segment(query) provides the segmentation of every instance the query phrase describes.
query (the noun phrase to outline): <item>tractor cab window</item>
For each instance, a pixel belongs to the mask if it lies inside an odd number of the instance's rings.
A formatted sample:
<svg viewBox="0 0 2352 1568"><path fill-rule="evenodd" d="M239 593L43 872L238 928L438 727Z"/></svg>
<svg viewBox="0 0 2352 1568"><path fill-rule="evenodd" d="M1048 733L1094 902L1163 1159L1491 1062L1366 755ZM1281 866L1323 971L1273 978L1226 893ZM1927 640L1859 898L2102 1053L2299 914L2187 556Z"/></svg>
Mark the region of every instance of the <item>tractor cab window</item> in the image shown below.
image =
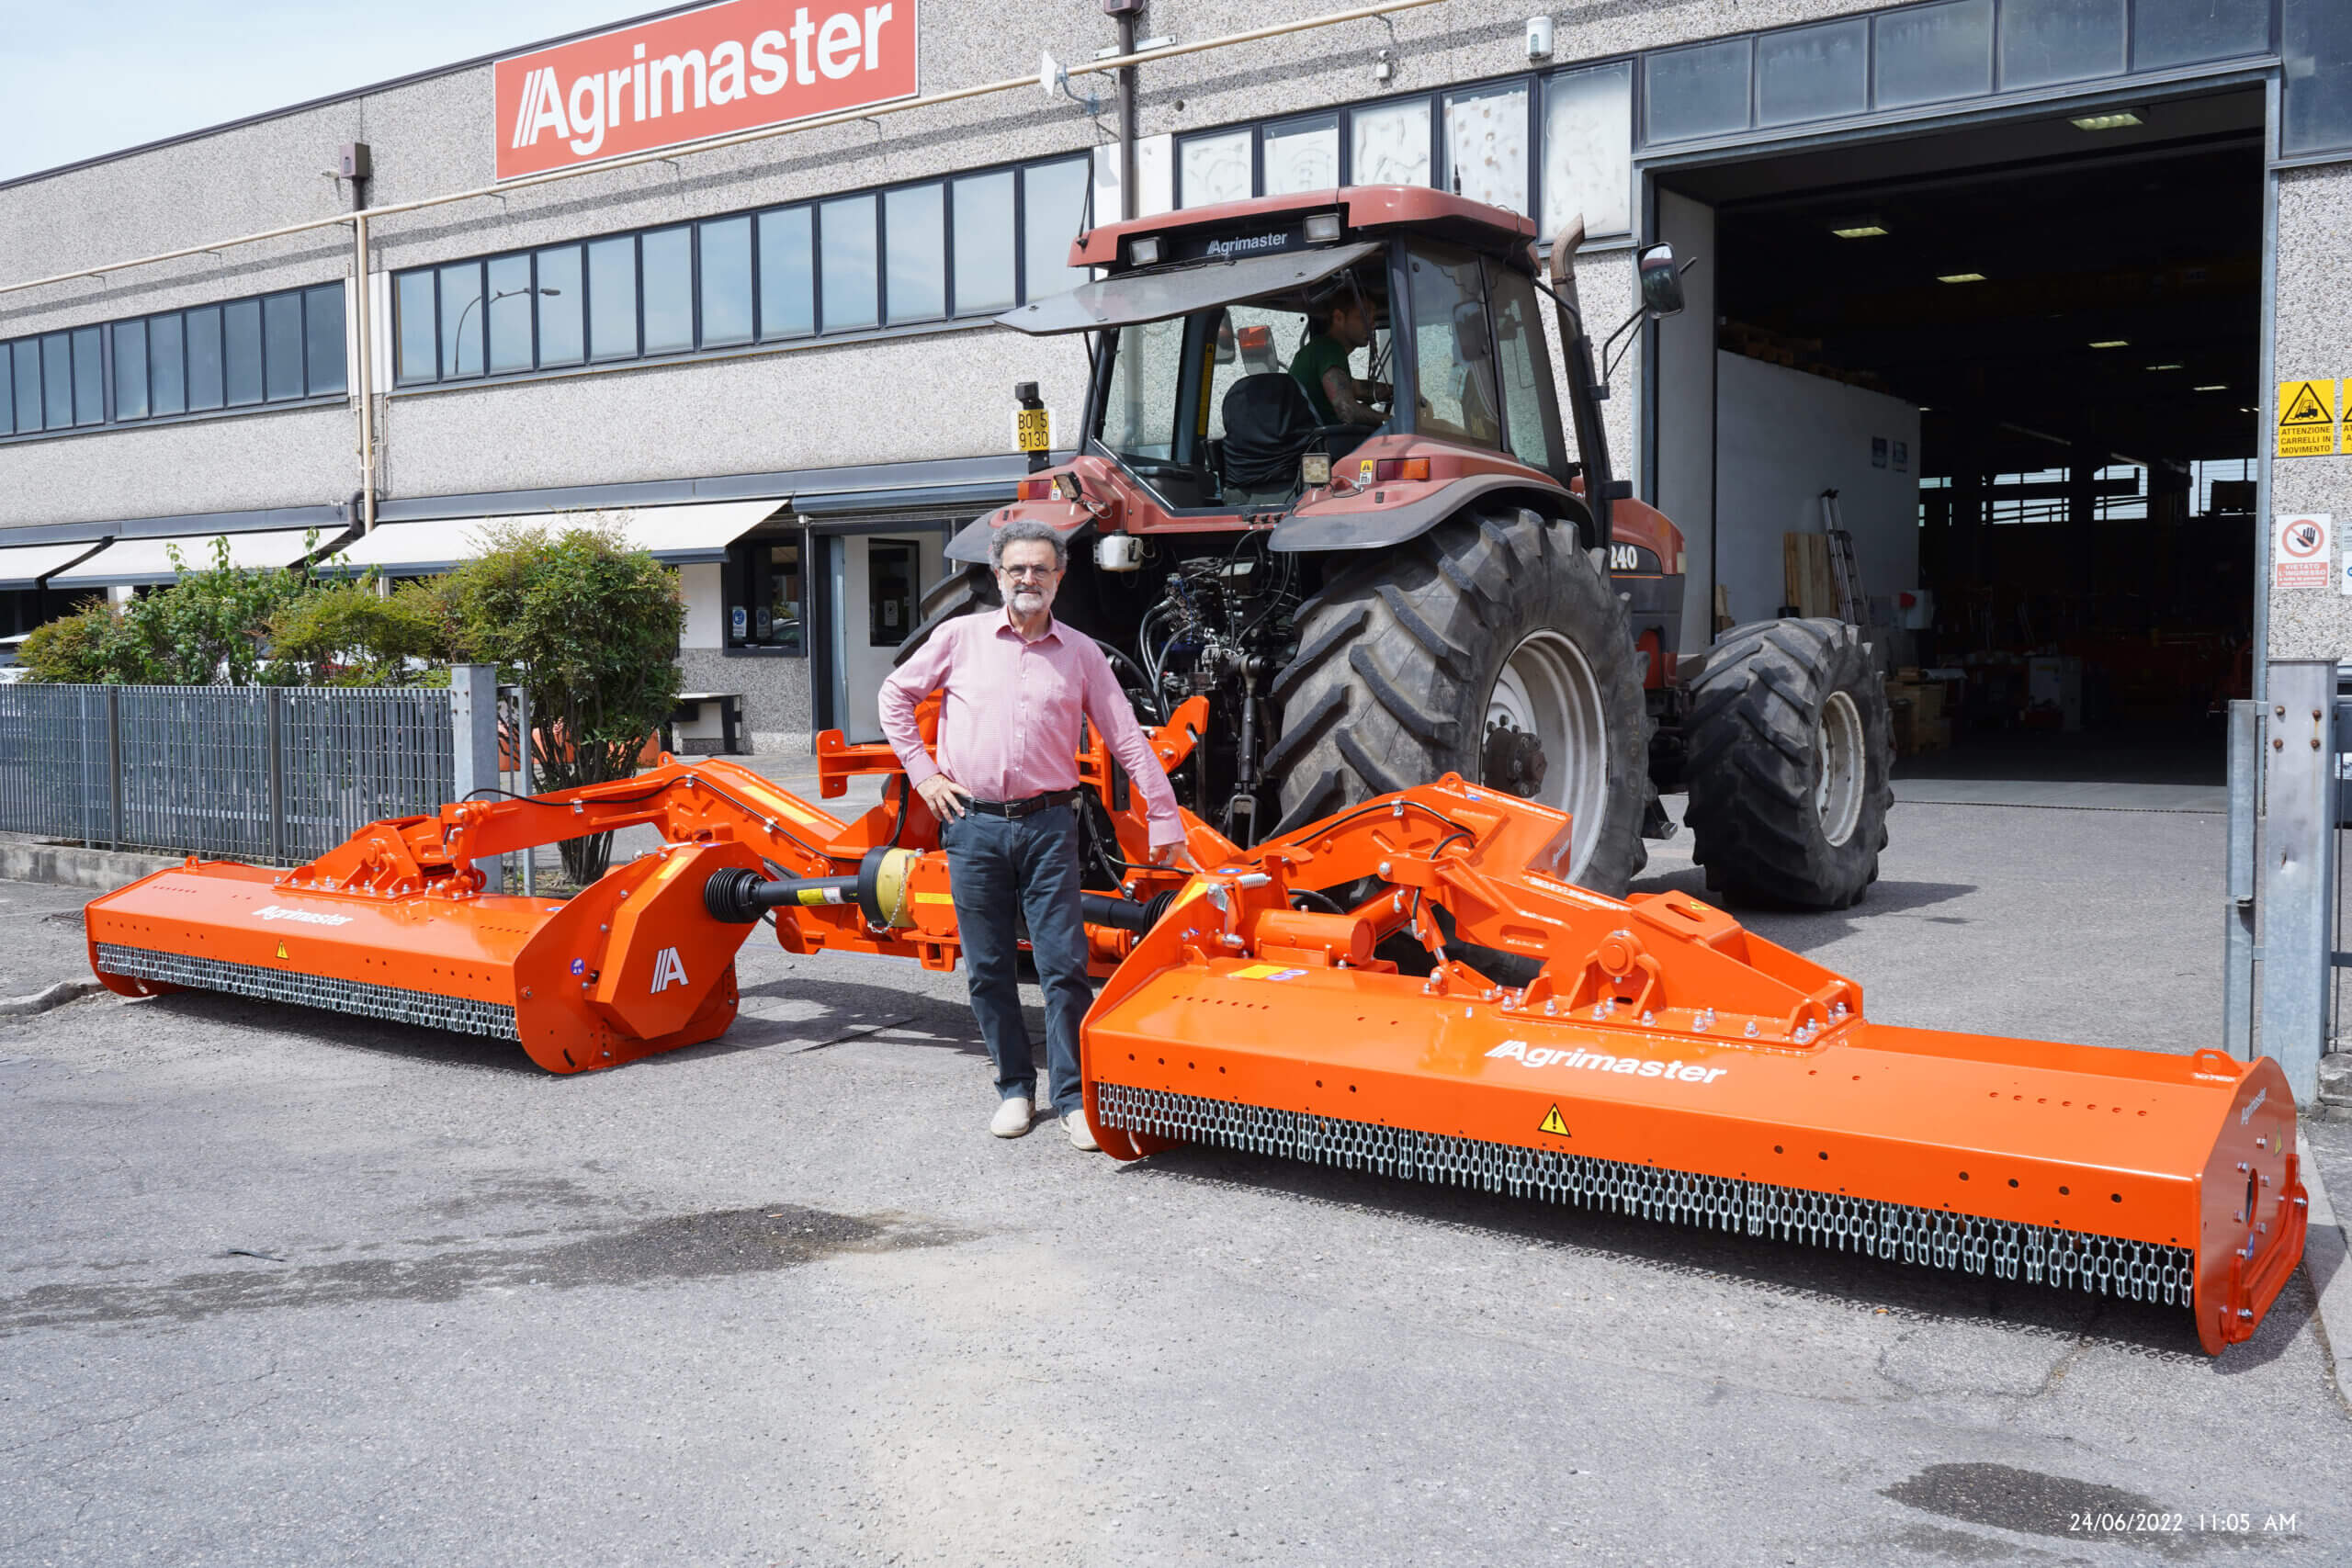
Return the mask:
<svg viewBox="0 0 2352 1568"><path fill-rule="evenodd" d="M1500 393L1508 450L1522 463L1558 476L1563 475L1556 397L1546 342L1533 287L1528 276L1489 259L1490 301L1496 341L1495 367Z"/></svg>
<svg viewBox="0 0 2352 1568"><path fill-rule="evenodd" d="M1415 362L1415 429L1421 434L1488 448L1500 446L1501 426L1494 378L1494 339L1488 320L1480 263L1476 257L1434 246L1409 248L1407 258Z"/></svg>
<svg viewBox="0 0 2352 1568"><path fill-rule="evenodd" d="M1384 412L1374 403L1367 420L1325 419L1317 401L1329 398L1324 371L1343 372L1342 389L1367 392L1375 382L1384 396L1392 373L1385 265L1374 261L1313 288L1201 310L1188 316L1121 328L1112 346L1112 363L1100 379L1101 407L1096 441L1172 507L1182 510L1278 503L1296 491L1299 458L1319 440L1339 458L1374 434Z"/></svg>

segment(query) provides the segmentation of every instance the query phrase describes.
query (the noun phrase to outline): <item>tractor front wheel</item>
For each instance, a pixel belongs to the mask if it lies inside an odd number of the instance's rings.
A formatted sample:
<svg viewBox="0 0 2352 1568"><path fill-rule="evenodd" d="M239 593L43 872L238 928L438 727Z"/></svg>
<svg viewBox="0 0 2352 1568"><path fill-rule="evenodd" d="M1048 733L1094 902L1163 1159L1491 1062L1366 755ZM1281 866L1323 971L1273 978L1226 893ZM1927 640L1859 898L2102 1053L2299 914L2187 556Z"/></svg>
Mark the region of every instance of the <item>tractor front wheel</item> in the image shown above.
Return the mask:
<svg viewBox="0 0 2352 1568"><path fill-rule="evenodd" d="M1884 693L1859 629L1832 619L1788 619L1735 627L1715 645L1690 689L1687 819L1710 887L1747 902L1810 909L1848 908L1876 878L1892 797L1890 720Z"/></svg>
<svg viewBox="0 0 2352 1568"><path fill-rule="evenodd" d="M1620 896L1647 860L1639 829L1646 798L1648 725L1634 652L1622 601L1566 526L1516 510L1457 516L1406 545L1343 565L1297 616L1298 650L1272 684L1283 724L1264 764L1279 786L1281 819L1270 838L1368 797L1453 773L1573 813L1569 877L1598 891Z"/></svg>

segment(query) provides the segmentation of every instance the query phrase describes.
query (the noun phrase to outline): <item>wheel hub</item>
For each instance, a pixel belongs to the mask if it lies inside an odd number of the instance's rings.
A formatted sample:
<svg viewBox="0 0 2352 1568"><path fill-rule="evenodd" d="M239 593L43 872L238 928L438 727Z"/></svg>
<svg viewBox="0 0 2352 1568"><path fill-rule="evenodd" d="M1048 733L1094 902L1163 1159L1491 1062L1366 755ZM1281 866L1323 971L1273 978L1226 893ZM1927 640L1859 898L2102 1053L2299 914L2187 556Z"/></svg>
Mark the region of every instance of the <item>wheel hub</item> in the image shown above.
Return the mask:
<svg viewBox="0 0 2352 1568"><path fill-rule="evenodd" d="M1860 821L1864 787L1865 749L1860 714L1852 698L1845 691L1834 691L1824 703L1815 733L1815 782L1813 803L1826 840L1832 845L1842 845L1852 836Z"/></svg>
<svg viewBox="0 0 2352 1568"><path fill-rule="evenodd" d="M1609 807L1610 750L1600 684L1577 645L1562 633L1548 628L1526 634L1505 659L1486 703L1480 764L1482 780L1490 787L1562 809L1573 815L1569 875L1580 875L1599 841Z"/></svg>
<svg viewBox="0 0 2352 1568"><path fill-rule="evenodd" d="M1508 716L1490 718L1486 734L1480 775L1485 785L1525 798L1535 798L1542 786L1548 764L1539 736L1513 727Z"/></svg>

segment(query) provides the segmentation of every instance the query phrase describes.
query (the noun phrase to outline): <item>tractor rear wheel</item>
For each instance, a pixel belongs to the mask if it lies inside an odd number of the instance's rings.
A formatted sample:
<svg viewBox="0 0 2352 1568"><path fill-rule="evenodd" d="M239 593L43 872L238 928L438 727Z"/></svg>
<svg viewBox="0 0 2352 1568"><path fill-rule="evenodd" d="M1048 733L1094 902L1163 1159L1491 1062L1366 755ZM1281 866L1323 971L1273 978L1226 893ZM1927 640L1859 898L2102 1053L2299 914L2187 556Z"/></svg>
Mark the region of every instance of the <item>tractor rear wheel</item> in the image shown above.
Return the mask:
<svg viewBox="0 0 2352 1568"><path fill-rule="evenodd" d="M1748 902L1813 909L1848 908L1876 878L1892 797L1890 722L1884 694L1859 628L1836 619L1787 619L1736 627L1717 642L1690 687L1688 739L1689 825L1710 887Z"/></svg>
<svg viewBox="0 0 2352 1568"><path fill-rule="evenodd" d="M1598 891L1620 896L1647 860L1639 829L1647 795L1647 715L1623 602L1578 544L1573 528L1514 509L1453 518L1408 544L1342 565L1297 616L1298 650L1271 686L1283 717L1264 765L1280 792L1279 834L1372 795L1432 781L1447 773L1573 813L1570 878Z"/></svg>

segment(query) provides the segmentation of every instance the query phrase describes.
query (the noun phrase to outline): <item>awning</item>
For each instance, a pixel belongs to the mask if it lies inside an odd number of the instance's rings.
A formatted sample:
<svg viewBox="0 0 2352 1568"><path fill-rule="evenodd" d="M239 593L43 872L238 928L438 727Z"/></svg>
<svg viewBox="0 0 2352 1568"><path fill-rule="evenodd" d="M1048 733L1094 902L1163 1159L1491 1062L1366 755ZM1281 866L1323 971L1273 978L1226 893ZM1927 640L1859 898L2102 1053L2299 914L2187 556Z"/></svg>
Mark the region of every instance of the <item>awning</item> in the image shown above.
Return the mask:
<svg viewBox="0 0 2352 1568"><path fill-rule="evenodd" d="M175 546L189 570L209 570L215 564L214 539L225 537L229 545L229 565L239 569L268 570L300 564L311 548L334 537L334 531L296 529L119 539L88 558L48 577L51 589L81 589L175 582L178 574L167 553Z"/></svg>
<svg viewBox="0 0 2352 1568"><path fill-rule="evenodd" d="M762 500L461 518L382 524L323 562L327 566L375 567L389 576L424 576L443 572L481 555L489 531L509 525L554 530L578 526L614 525L630 546L646 549L667 564L723 561L729 546L788 503L774 498Z"/></svg>
<svg viewBox="0 0 2352 1568"><path fill-rule="evenodd" d="M1000 315L996 321L1032 335L1048 335L1145 323L1317 283L1382 251L1382 242L1359 242L1332 248L1261 255L1108 277Z"/></svg>
<svg viewBox="0 0 2352 1568"><path fill-rule="evenodd" d="M77 542L0 547L0 591L13 591L34 588L41 579L99 549L104 540L96 538Z"/></svg>

